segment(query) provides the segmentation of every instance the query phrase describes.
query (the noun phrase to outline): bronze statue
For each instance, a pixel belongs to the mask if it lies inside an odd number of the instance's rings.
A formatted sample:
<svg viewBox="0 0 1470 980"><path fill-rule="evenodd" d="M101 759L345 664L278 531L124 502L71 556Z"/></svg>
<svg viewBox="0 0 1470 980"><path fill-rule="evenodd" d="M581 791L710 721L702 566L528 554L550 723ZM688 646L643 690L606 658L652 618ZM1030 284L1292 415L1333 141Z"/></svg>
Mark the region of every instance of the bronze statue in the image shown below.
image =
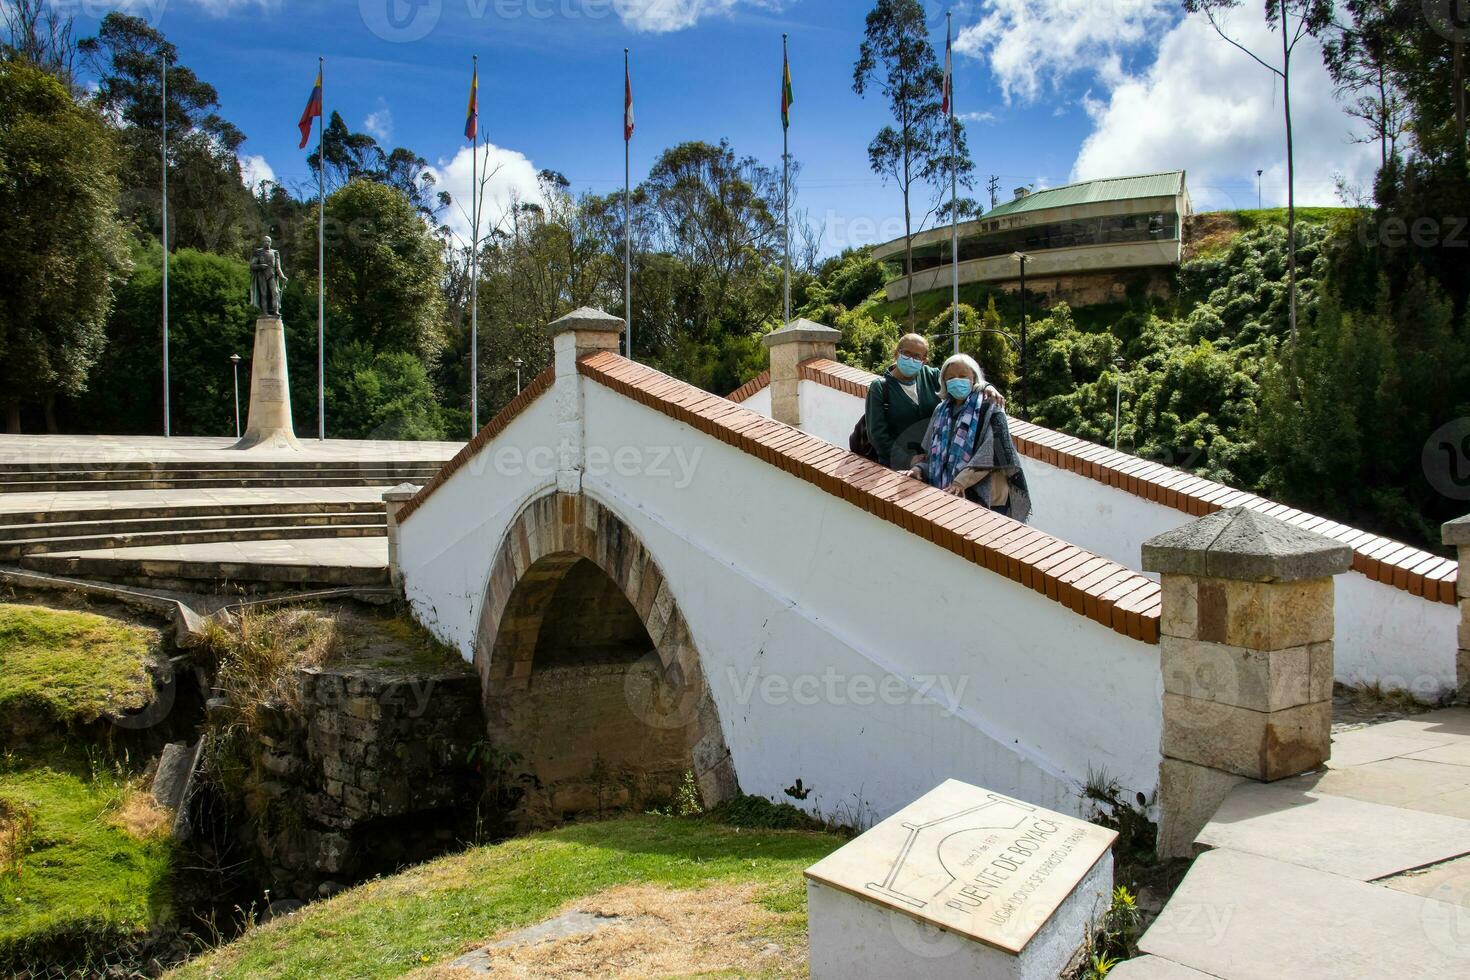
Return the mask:
<svg viewBox="0 0 1470 980"><path fill-rule="evenodd" d="M255 251L250 262L251 277L250 302L262 315L279 317L281 293L288 280L283 271L280 261L279 253L272 248L272 239L267 235L262 242L262 246Z"/></svg>

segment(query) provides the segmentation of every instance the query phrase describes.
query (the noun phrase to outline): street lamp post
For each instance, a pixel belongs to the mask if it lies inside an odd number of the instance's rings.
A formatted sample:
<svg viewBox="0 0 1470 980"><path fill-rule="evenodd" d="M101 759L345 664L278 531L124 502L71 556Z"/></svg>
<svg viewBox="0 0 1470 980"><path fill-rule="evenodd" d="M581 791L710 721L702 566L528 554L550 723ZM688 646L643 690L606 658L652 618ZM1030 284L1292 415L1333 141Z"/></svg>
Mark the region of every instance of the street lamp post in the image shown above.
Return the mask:
<svg viewBox="0 0 1470 980"><path fill-rule="evenodd" d="M517 394L521 394L521 372L524 362L521 357L515 355L511 360L516 372L516 378Z"/></svg>
<svg viewBox="0 0 1470 980"><path fill-rule="evenodd" d="M238 354L233 354L229 357L232 363L234 382L234 409L235 419L236 437L238 440L241 436L239 400L238 368L241 358Z"/></svg>
<svg viewBox="0 0 1470 980"><path fill-rule="evenodd" d="M1012 258L1019 262L1020 270L1020 339L1019 354L1018 415L1025 419L1027 382L1026 347L1027 328L1026 315L1026 294L1025 281L1027 254L1019 251L1012 253Z"/></svg>
<svg viewBox="0 0 1470 980"><path fill-rule="evenodd" d="M1114 362L1117 372L1115 378L1116 385L1115 398L1115 427L1113 443L1114 450L1118 450L1121 413L1121 381L1124 362L1123 357L1117 357Z"/></svg>
<svg viewBox="0 0 1470 980"><path fill-rule="evenodd" d="M1256 169L1256 175L1258 179L1258 203L1257 210L1262 209L1261 180L1263 173L1262 169Z"/></svg>

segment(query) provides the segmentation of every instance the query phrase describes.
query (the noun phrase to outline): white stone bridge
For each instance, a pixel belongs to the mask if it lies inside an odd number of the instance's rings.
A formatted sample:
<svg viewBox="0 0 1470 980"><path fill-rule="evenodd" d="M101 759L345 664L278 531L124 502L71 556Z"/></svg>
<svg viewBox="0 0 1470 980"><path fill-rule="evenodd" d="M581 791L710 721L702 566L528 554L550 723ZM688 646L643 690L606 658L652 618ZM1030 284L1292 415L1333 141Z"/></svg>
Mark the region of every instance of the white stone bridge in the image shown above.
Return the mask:
<svg viewBox="0 0 1470 980"><path fill-rule="evenodd" d="M1455 563L1031 425L1013 423L1039 506L1031 528L857 458L844 448L870 375L834 364L835 331L801 321L768 337L772 370L726 400L618 356L619 319L583 309L554 323L556 360L421 491L389 494L390 561L417 618L476 665L483 681L490 737L511 769L536 775L530 808L561 816L669 794L690 769L709 800L740 789L857 822L888 814L950 777L1068 812L1081 812L1087 782L1108 779L1164 822L1164 849L1184 848L1234 783L1306 771L1327 757L1335 628L1339 679L1391 679L1437 692L1456 685ZM1210 529L1156 548L1147 573L1137 569L1144 540L1221 509ZM1235 536L1246 565L1225 563L1215 541ZM1334 576L1338 585L1353 602L1332 604ZM1356 550L1301 531L1316 528Z"/></svg>

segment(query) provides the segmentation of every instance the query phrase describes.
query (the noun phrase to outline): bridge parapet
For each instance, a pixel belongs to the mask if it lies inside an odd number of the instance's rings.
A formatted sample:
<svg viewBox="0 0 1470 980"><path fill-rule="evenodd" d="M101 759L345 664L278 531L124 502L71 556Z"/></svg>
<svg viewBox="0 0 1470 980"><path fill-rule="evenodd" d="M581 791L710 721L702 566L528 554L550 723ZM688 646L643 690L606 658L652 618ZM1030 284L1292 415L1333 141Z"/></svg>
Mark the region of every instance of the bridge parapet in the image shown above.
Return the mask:
<svg viewBox="0 0 1470 980"><path fill-rule="evenodd" d="M1461 700L1470 700L1470 514L1442 525L1442 539L1444 544L1457 547L1459 560L1458 565L1457 592L1460 617L1456 666L1457 694Z"/></svg>
<svg viewBox="0 0 1470 980"><path fill-rule="evenodd" d="M1194 838L1234 784L1244 779L1271 781L1314 769L1329 758L1332 711L1334 611L1334 576L1350 569L1352 550L1345 545L1241 506L1219 512L1148 540L1142 547L1143 568L1162 575L1161 666L1164 684L1159 851L1164 856L1189 856Z"/></svg>
<svg viewBox="0 0 1470 980"><path fill-rule="evenodd" d="M1457 670L1456 626L1461 623L1455 580L1464 581L1463 563L1264 498L1173 467L1012 418L1011 429L1018 451L1026 458L1036 506L1031 523L1123 565L1135 565L1142 541L1179 525L1184 516L1203 516L1234 505L1249 508L1352 547L1352 572L1339 583L1344 598L1337 605L1335 679L1348 685L1374 684L1432 701L1470 684L1470 658ZM820 356L799 364L802 430L844 447L875 374ZM768 416L771 412L769 385L764 374L731 393L730 399Z"/></svg>

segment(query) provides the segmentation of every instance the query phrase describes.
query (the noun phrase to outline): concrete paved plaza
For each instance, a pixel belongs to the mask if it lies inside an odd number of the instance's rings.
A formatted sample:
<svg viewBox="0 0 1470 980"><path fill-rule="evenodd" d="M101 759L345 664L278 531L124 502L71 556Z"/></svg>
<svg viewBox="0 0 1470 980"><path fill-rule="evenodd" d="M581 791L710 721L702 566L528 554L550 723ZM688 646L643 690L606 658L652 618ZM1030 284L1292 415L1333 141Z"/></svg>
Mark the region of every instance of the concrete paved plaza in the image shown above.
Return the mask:
<svg viewBox="0 0 1470 980"><path fill-rule="evenodd" d="M415 442L374 440L317 440L300 437L302 452L263 448L234 452L234 438L197 437L49 435L0 435L0 466L20 464L39 468L69 463L216 463L225 465L263 461L287 463L310 463L327 462L349 464L405 460L446 462L465 444L458 442Z"/></svg>
<svg viewBox="0 0 1470 980"><path fill-rule="evenodd" d="M1245 782L1235 789L1196 840L1212 848L1199 857L1141 943L1143 957L1121 964L1109 975L1120 980L1334 978L1470 976L1470 708L1450 708L1333 735L1332 758L1324 770L1272 783Z"/></svg>

